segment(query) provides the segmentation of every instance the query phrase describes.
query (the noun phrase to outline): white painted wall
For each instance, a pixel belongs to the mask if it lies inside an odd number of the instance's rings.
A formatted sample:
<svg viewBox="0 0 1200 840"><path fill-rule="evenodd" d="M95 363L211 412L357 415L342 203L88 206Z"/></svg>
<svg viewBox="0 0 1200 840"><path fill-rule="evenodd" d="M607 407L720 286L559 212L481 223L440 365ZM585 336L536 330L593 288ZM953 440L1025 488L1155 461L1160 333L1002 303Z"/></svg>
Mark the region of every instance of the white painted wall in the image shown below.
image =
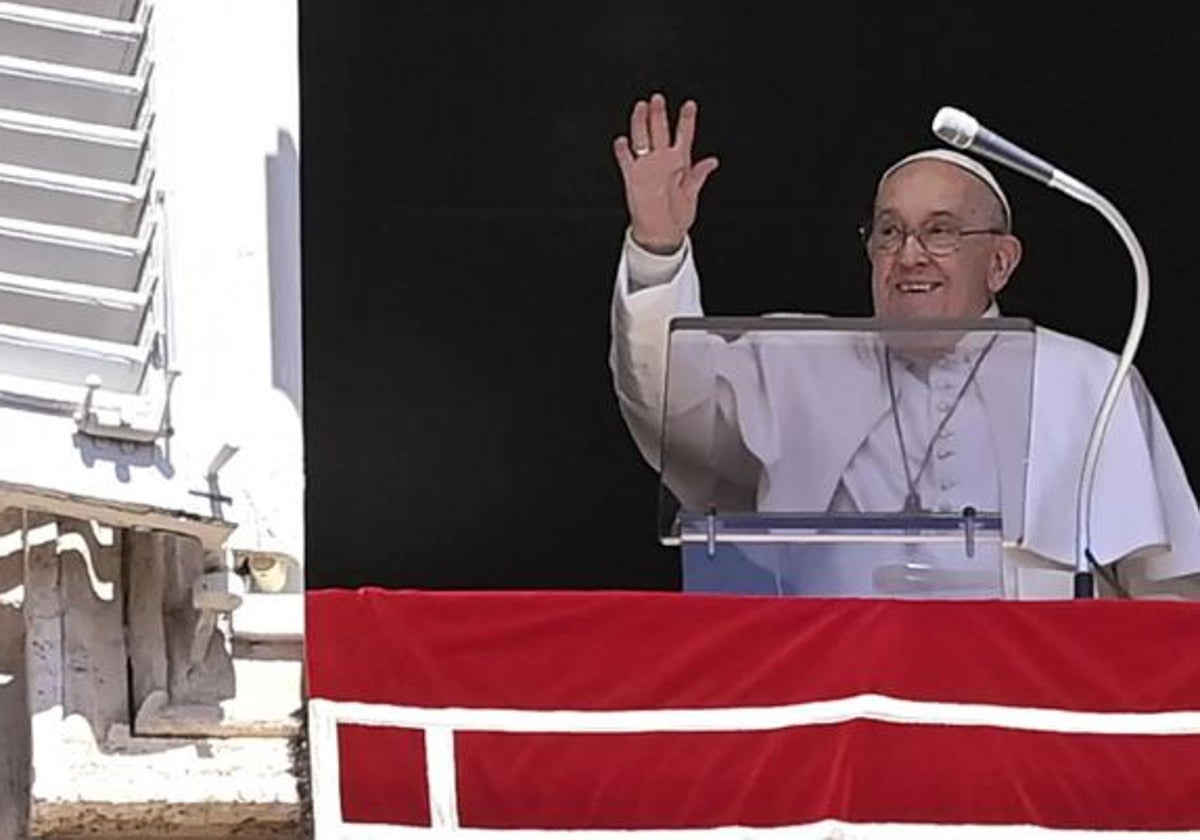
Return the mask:
<svg viewBox="0 0 1200 840"><path fill-rule="evenodd" d="M207 0L203 3L169 0L155 7L154 52L162 57L155 67L155 102L161 125L155 155L166 197L174 365L183 372L175 387L180 429L193 442L192 457L205 465L226 441L243 447L222 472L221 488L236 499L229 514L243 525L233 543L303 557L303 533L299 227L299 93L296 0Z"/></svg>

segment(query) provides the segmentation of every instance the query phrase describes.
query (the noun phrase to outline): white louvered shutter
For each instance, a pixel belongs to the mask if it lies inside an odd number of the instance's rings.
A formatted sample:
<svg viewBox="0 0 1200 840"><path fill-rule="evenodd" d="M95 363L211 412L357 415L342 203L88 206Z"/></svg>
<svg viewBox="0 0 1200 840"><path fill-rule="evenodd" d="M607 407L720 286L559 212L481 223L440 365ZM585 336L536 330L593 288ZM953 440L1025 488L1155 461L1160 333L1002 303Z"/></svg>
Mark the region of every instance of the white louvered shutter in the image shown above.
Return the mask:
<svg viewBox="0 0 1200 840"><path fill-rule="evenodd" d="M148 44L152 3L133 0L32 0L28 2L0 2L0 401L73 412L84 433L146 442L162 435L171 375L167 347L160 213L154 194L152 61Z"/></svg>

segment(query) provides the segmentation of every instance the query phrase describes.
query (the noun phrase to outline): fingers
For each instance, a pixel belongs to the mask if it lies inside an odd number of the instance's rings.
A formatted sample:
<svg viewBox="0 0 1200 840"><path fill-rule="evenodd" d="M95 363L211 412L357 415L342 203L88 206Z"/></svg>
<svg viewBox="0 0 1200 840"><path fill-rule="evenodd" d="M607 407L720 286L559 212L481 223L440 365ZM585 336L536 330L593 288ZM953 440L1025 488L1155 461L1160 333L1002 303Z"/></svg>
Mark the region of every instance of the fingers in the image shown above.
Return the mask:
<svg viewBox="0 0 1200 840"><path fill-rule="evenodd" d="M649 117L650 106L645 100L639 100L634 106L630 116L630 122L629 141L634 155L643 154L651 148L651 141L648 116Z"/></svg>
<svg viewBox="0 0 1200 840"><path fill-rule="evenodd" d="M619 136L614 140L613 147L615 157L620 168L623 173L627 173L629 169L632 165L635 157L631 149L629 139L624 136Z"/></svg>
<svg viewBox="0 0 1200 840"><path fill-rule="evenodd" d="M661 93L656 93L651 96L648 114L650 149L667 149L671 144L670 128L667 113L665 97Z"/></svg>
<svg viewBox="0 0 1200 840"><path fill-rule="evenodd" d="M688 194L694 197L699 193L708 178L719 166L718 158L711 156L696 163L686 175L681 186Z"/></svg>
<svg viewBox="0 0 1200 840"><path fill-rule="evenodd" d="M698 107L694 101L689 100L681 106L676 132L675 146L690 158L691 150L695 134L695 130Z"/></svg>
<svg viewBox="0 0 1200 840"><path fill-rule="evenodd" d="M671 127L668 116L666 98L660 93L655 93L647 100L638 100L634 105L630 115L629 135L624 147L635 159L653 151L671 149L681 152L686 159L690 158L695 135L698 107L695 101L689 99L681 106L675 132L675 142L671 140ZM617 161L623 167L627 164L622 153L617 150Z"/></svg>

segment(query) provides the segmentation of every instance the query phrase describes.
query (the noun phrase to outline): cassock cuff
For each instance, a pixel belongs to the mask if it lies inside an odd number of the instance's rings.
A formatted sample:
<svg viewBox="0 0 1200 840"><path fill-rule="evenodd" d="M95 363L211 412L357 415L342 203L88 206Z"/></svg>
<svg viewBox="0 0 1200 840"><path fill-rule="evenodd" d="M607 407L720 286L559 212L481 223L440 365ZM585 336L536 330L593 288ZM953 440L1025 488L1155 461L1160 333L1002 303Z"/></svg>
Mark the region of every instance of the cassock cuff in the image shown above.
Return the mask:
<svg viewBox="0 0 1200 840"><path fill-rule="evenodd" d="M685 238L683 245L676 251L670 254L662 255L650 252L636 243L632 237L631 230L627 228L624 245L628 280L628 292L632 294L642 289L667 284L677 275L684 262L690 247L690 239Z"/></svg>

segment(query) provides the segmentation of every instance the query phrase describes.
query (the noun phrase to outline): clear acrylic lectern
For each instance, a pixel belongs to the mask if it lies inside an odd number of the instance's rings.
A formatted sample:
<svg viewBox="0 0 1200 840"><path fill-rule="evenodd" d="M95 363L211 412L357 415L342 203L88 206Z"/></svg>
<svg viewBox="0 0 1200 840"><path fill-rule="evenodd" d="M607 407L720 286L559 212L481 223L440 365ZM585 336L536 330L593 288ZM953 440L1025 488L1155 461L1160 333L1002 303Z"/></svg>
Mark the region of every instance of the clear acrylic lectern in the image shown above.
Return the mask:
<svg viewBox="0 0 1200 840"><path fill-rule="evenodd" d="M759 594L960 599L1005 597L1002 547L1017 544L1022 536L1034 351L1034 326L1022 318L911 321L814 317L715 318L676 318L671 325L663 408L659 537L664 544L680 546L685 591Z"/></svg>

